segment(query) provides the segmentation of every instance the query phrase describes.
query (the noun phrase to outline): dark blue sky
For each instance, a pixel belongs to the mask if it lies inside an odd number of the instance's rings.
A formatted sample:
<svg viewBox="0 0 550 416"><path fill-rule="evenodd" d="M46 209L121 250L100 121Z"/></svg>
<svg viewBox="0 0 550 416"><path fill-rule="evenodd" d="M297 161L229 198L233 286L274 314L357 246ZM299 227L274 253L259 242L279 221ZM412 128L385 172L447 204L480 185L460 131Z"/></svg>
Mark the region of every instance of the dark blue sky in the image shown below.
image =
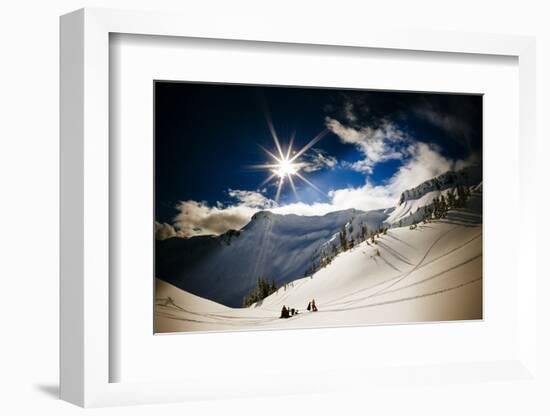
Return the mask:
<svg viewBox="0 0 550 416"><path fill-rule="evenodd" d="M250 165L267 163L270 159L258 144L274 152L275 148L266 120L266 111L270 114L275 128L284 147L295 132L294 149L298 150L319 133L326 129L327 119L339 120L345 127L359 131L366 127L375 129L388 122L407 136L407 142L399 145L405 149L410 143L419 142L428 143L447 159L458 160L481 154L482 126L482 96L304 88L270 87L172 82L155 82L155 198L156 220L170 223L176 214L175 205L180 201L203 201L212 206L219 202L230 205L229 189L255 191L270 174L266 171L251 169ZM362 186L367 179L374 184L382 184L395 174L407 157L378 162L374 165L371 172L359 171L350 168L351 163L362 160L365 156L357 145L345 142L331 131L304 155L308 161L319 153L336 161L336 165L303 174L323 191ZM297 180L299 200L307 203L324 202L329 198ZM280 204L294 202L296 198L289 186L282 189ZM274 200L276 186L269 186L262 194Z"/></svg>

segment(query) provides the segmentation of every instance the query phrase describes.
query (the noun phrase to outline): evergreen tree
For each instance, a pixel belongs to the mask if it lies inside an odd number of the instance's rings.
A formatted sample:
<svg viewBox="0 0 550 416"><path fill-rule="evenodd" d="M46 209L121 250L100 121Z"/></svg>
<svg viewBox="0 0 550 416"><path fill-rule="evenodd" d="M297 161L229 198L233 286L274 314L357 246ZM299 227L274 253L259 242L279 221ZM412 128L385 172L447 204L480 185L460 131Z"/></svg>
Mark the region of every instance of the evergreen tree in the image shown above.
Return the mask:
<svg viewBox="0 0 550 416"><path fill-rule="evenodd" d="M368 229L366 225L362 225L361 228L361 238L363 242L367 237L368 233Z"/></svg>
<svg viewBox="0 0 550 416"><path fill-rule="evenodd" d="M340 240L340 244L342 251L347 251L348 247L347 237L346 230L345 226L343 226L340 231L339 236Z"/></svg>
<svg viewBox="0 0 550 416"><path fill-rule="evenodd" d="M271 284L265 279L258 277L256 286L254 290L250 293L245 296L243 300L243 306L247 307L263 299L276 292L277 290L274 279L273 278Z"/></svg>
<svg viewBox="0 0 550 416"><path fill-rule="evenodd" d="M461 200L460 196L461 190L460 192L460 187L459 185L456 189L455 187L456 195L452 191L447 194L447 200L449 209L451 208L455 208L461 205L462 200Z"/></svg>
<svg viewBox="0 0 550 416"><path fill-rule="evenodd" d="M445 218L448 208L447 204L443 195L441 195L440 202L440 210L441 210L440 214L440 218Z"/></svg>
<svg viewBox="0 0 550 416"><path fill-rule="evenodd" d="M440 207L439 200L438 198L434 198L432 203L433 209L434 218L439 218L440 212Z"/></svg>

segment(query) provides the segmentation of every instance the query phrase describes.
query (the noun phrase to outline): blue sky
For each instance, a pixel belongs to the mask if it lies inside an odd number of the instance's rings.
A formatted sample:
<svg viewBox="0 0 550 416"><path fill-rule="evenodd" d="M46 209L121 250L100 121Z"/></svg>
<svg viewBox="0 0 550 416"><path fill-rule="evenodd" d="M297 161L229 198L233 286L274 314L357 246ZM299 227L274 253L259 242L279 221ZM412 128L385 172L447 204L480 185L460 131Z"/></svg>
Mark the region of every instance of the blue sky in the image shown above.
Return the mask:
<svg viewBox="0 0 550 416"><path fill-rule="evenodd" d="M155 219L172 235L190 236L204 234L219 234L231 228L241 228L257 210L268 209L275 212L314 215L351 207L365 210L392 206L402 191L447 170L481 162L482 134L482 97L473 95L409 93L374 91L155 82ZM272 169L260 169L253 166L274 162L265 150L279 155L269 124L269 120L285 153L292 136L294 154L322 132L323 137L294 161L301 164L298 172L315 187L292 174L296 194L286 177L277 200L278 175L266 185L261 184L272 174Z"/></svg>

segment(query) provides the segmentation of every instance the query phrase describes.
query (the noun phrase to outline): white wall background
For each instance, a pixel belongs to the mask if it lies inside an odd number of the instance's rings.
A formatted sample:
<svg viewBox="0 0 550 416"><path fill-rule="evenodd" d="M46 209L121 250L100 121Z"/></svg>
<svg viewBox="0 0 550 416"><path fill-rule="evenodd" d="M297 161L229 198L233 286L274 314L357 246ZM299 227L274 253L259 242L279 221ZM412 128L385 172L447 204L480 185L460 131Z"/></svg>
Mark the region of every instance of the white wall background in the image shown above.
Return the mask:
<svg viewBox="0 0 550 416"><path fill-rule="evenodd" d="M360 1L245 1L95 0L82 1L56 0L13 0L3 2L0 11L0 216L0 413L8 415L31 414L77 414L83 410L56 399L58 380L58 248L58 16L83 6L167 10L175 10L206 16L212 13L227 15L246 14L253 18L272 18L284 25L287 19L303 22L305 31L310 20L321 21L333 29L340 26L380 24L448 30L536 35L538 43L538 93L539 173L536 178L541 194L538 205L539 225L540 270L548 245L541 237L544 228L548 231L544 209L549 201L549 178L546 171L550 132L546 118L550 112L550 14L543 1L493 1L465 0L450 2L424 0ZM112 415L165 413L192 414L260 414L289 416L310 413L318 415L359 413L368 414L430 414L461 415L467 414L532 415L550 413L547 395L549 390L550 321L546 304L540 302L539 336L541 340L539 358L547 385L526 382L520 385L501 383L478 385L465 384L421 386L416 388L389 386L375 397L367 391L318 396L270 398L92 410L95 414ZM550 285L545 281L538 288L541 302L550 291Z"/></svg>

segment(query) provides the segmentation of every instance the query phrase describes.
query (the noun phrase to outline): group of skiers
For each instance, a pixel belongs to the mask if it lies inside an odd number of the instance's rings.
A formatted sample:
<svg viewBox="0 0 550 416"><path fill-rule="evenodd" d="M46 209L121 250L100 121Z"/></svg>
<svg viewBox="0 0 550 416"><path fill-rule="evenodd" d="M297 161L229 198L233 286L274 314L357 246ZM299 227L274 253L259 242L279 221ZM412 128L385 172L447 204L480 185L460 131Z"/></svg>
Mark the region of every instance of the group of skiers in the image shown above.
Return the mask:
<svg viewBox="0 0 550 416"><path fill-rule="evenodd" d="M288 308L284 305L283 305L280 318L282 319L286 319L298 314L299 313L298 309L288 307ZM318 309L315 302L315 299L311 299L313 300L308 303L307 310L311 312L315 312L319 310Z"/></svg>
<svg viewBox="0 0 550 416"><path fill-rule="evenodd" d="M307 310L313 312L317 312L318 310L315 301L315 299L311 299L313 300L308 304Z"/></svg>
<svg viewBox="0 0 550 416"><path fill-rule="evenodd" d="M288 308L284 305L283 305L280 318L285 319L290 318L290 317L298 314L298 310L293 308Z"/></svg>

